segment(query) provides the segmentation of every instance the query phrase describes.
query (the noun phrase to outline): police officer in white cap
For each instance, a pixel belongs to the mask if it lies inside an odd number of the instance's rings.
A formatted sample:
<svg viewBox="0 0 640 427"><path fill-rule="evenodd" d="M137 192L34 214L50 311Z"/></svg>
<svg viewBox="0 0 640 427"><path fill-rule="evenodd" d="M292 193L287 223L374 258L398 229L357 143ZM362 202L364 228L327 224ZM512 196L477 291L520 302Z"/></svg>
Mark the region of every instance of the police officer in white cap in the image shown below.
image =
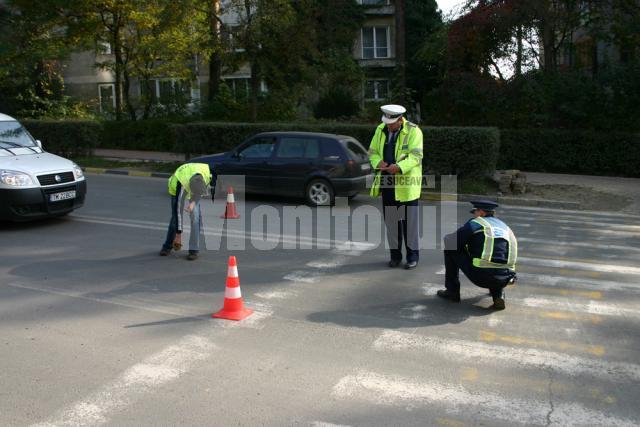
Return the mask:
<svg viewBox="0 0 640 427"><path fill-rule="evenodd" d="M417 266L419 259L419 201L422 185L423 136L421 128L402 117L406 110L402 105L382 105L382 123L377 128L370 144L369 155L371 164L377 171L370 193L374 198L382 194L384 215L390 252L389 267L394 268L399 266L402 260L402 250L403 240L406 251L406 269L412 269Z"/></svg>

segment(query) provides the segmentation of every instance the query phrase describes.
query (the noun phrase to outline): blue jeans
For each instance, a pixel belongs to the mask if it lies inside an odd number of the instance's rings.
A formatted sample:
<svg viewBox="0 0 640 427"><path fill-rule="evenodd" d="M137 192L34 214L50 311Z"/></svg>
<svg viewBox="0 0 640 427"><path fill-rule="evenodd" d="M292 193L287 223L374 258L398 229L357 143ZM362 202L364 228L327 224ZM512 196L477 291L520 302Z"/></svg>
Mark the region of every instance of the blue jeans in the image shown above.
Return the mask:
<svg viewBox="0 0 640 427"><path fill-rule="evenodd" d="M183 228L179 222L182 218L182 214L181 210L183 204L180 200L180 190L177 196L171 196L171 209L172 213L167 232L166 239L162 247L163 250L171 250L177 233L177 232ZM200 235L203 230L200 204L198 201L193 211L190 215L190 221L191 229L189 243L189 252L199 252Z"/></svg>

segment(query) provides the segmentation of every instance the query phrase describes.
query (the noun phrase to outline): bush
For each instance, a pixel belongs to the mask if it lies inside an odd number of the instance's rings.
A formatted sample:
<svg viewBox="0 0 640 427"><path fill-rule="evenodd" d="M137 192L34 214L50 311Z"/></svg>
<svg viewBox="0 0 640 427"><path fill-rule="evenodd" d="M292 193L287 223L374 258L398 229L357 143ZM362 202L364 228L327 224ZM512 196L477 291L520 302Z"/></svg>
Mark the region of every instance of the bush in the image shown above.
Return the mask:
<svg viewBox="0 0 640 427"><path fill-rule="evenodd" d="M591 131L536 129L502 130L501 135L501 145L499 163L500 169L519 169L527 171L640 177L640 135L625 133L603 133Z"/></svg>
<svg viewBox="0 0 640 427"><path fill-rule="evenodd" d="M456 174L468 177L478 177L493 173L497 161L499 149L499 130L492 128L438 128L424 127L425 173L432 174ZM318 132L347 135L354 137L367 148L375 131L375 125L327 124L271 123L192 123L173 126L176 144L174 151L184 153L188 156L217 153L230 150L248 137L257 133L271 131L295 131Z"/></svg>
<svg viewBox="0 0 640 427"><path fill-rule="evenodd" d="M321 96L314 108L314 115L316 118L335 119L343 117L351 117L357 115L360 109L360 106L352 94L350 89L342 86L336 86L331 88Z"/></svg>
<svg viewBox="0 0 640 427"><path fill-rule="evenodd" d="M77 157L90 156L94 148L100 145L100 140L102 133L102 127L100 123L95 121L75 120L58 121L48 120L27 120L20 120L27 130L37 139L41 140L46 151L66 157Z"/></svg>
<svg viewBox="0 0 640 427"><path fill-rule="evenodd" d="M110 121L104 122L104 129L101 148L155 151L172 151L174 144L173 137L170 131L170 122L166 120L141 120L139 121Z"/></svg>

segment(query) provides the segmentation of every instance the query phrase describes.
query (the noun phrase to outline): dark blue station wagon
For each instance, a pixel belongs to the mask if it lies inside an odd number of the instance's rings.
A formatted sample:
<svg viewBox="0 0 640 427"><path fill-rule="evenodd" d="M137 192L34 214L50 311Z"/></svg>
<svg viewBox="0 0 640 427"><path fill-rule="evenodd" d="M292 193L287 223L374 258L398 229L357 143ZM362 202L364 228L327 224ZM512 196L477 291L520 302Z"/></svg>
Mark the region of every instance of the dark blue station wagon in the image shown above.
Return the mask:
<svg viewBox="0 0 640 427"><path fill-rule="evenodd" d="M367 176L371 173L367 152L357 140L349 136L319 133L297 132L268 132L254 135L229 152L195 158L189 161L206 163L213 167L218 175L245 175L245 192L300 197L304 197L308 205L314 206L331 204L336 196L353 198L366 187Z"/></svg>

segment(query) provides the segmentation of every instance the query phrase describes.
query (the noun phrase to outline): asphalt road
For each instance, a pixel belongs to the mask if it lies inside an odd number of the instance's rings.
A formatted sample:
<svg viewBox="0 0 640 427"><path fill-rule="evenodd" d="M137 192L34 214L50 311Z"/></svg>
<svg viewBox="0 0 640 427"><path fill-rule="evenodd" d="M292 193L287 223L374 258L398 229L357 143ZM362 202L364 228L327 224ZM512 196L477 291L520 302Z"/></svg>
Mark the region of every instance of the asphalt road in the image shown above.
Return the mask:
<svg viewBox="0 0 640 427"><path fill-rule="evenodd" d="M207 248L196 262L185 261L186 251L159 258L169 213L164 179L88 175L89 192L85 207L66 217L31 224L1 224L0 299L0 426L46 425L351 426L581 425L630 426L640 425L640 308L640 224L635 217L602 212L587 213L518 207L505 209L499 215L511 225L520 241L519 283L507 291L506 311L487 311L491 298L464 278L461 305L439 300L434 294L443 284L442 253L436 246L442 231L468 219L468 204L424 204L424 246L417 270L387 269L387 254L380 242L379 202L360 196L348 207L292 210L296 200L236 196L242 219L228 222L232 231L221 237L219 216L224 209L224 197L205 204ZM229 254L237 257L243 300L256 313L239 323L209 317L222 307ZM291 214L301 215L299 231Z"/></svg>

